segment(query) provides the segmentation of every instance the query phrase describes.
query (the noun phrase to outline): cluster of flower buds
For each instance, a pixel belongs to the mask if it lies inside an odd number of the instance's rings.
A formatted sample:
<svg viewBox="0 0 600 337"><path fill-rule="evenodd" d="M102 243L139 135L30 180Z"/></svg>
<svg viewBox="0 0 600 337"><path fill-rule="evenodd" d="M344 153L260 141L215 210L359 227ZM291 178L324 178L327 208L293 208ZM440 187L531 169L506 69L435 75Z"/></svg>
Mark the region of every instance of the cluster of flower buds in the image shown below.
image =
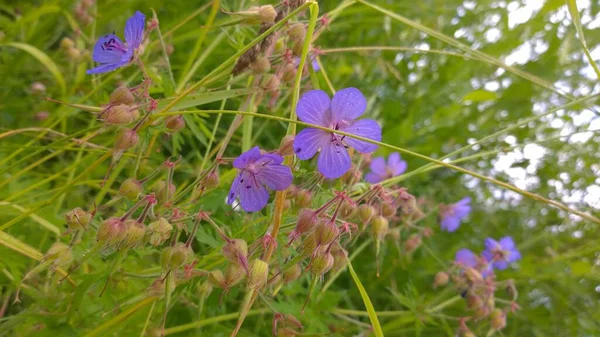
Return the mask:
<svg viewBox="0 0 600 337"><path fill-rule="evenodd" d="M302 324L295 316L288 314L275 313L273 318L272 327L272 335L275 337L291 337L300 336L304 328Z"/></svg>
<svg viewBox="0 0 600 337"><path fill-rule="evenodd" d="M77 47L75 43L72 39L68 37L65 37L61 40L60 45L61 49L63 50L69 60L73 62L78 62L82 60L84 55L84 52L78 48Z"/></svg>
<svg viewBox="0 0 600 337"><path fill-rule="evenodd" d="M92 22L94 18L93 16L93 12L95 4L95 0L81 0L75 5L74 12L74 18L84 25L88 25Z"/></svg>

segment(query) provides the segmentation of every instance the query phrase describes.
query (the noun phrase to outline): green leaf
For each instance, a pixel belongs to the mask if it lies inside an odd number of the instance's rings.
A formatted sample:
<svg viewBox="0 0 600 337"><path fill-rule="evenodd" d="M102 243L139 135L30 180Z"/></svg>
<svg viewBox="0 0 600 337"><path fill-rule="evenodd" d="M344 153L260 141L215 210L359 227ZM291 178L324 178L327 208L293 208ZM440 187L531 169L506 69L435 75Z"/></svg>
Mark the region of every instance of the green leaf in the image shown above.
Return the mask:
<svg viewBox="0 0 600 337"><path fill-rule="evenodd" d="M378 319L376 312L370 299L365 289L360 280L356 274L353 268L350 260L347 260L348 264L348 269L359 291L362 298L364 304L366 308L376 337L384 337L383 332Z"/></svg>
<svg viewBox="0 0 600 337"><path fill-rule="evenodd" d="M463 102L467 101L474 102L481 102L485 101L494 100L498 98L498 96L496 93L484 90L475 90L465 95L462 99Z"/></svg>

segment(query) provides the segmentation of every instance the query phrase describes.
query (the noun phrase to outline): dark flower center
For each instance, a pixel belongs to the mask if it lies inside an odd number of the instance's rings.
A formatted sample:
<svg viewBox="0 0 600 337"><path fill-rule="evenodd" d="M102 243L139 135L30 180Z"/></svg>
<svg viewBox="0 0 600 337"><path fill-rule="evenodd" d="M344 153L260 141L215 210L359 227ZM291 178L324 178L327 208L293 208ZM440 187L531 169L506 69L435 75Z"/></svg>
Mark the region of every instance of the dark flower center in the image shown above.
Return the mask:
<svg viewBox="0 0 600 337"><path fill-rule="evenodd" d="M112 51L117 51L126 52L126 50L122 44L118 43L116 39L115 38L111 38L107 41L105 41L101 47L103 50Z"/></svg>

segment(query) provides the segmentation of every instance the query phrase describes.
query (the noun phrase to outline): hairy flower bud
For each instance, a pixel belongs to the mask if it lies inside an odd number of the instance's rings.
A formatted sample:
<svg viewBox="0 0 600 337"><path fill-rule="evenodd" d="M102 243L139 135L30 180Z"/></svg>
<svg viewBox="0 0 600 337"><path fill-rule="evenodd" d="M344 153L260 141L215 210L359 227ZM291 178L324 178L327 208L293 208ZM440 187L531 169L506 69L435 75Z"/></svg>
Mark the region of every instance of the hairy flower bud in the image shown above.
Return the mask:
<svg viewBox="0 0 600 337"><path fill-rule="evenodd" d="M301 57L303 51L304 43L301 39L300 41L293 42L292 49L292 54L297 57ZM304 69L306 69L305 67Z"/></svg>
<svg viewBox="0 0 600 337"><path fill-rule="evenodd" d="M231 262L241 267L249 273L248 259L247 261L248 249L247 242L242 239L231 239L223 246L222 251L224 257Z"/></svg>
<svg viewBox="0 0 600 337"><path fill-rule="evenodd" d="M375 208L371 205L367 204L362 204L358 207L357 211L358 217L362 223L362 224L367 225L373 218L376 212Z"/></svg>
<svg viewBox="0 0 600 337"><path fill-rule="evenodd" d="M434 278L434 288L441 286L445 286L449 281L449 275L445 272L441 271L437 273L436 274Z"/></svg>
<svg viewBox="0 0 600 337"><path fill-rule="evenodd" d="M308 233L308 235L304 238L300 251L300 255L305 257L309 256L313 254L317 246L316 235L315 231Z"/></svg>
<svg viewBox="0 0 600 337"><path fill-rule="evenodd" d="M341 205L339 211L340 216L344 219L348 220L353 218L356 214L357 210L356 206L351 204L348 200L344 200Z"/></svg>
<svg viewBox="0 0 600 337"><path fill-rule="evenodd" d="M280 83L280 78L276 75L272 74L268 74L264 76L262 83L262 88L269 92L277 91L280 87L281 81Z"/></svg>
<svg viewBox="0 0 600 337"><path fill-rule="evenodd" d="M139 141L139 137L135 130L124 128L119 131L115 140L114 149L117 151L123 151L131 148L135 146Z"/></svg>
<svg viewBox="0 0 600 337"><path fill-rule="evenodd" d="M104 123L106 125L125 125L130 123L134 121L139 118L139 111L136 109L131 109L128 105L122 104L111 106L100 114L100 118Z"/></svg>
<svg viewBox="0 0 600 337"><path fill-rule="evenodd" d="M406 253L411 253L417 249L421 244L421 237L416 234L412 234L406 241L404 245L404 250L405 248Z"/></svg>
<svg viewBox="0 0 600 337"><path fill-rule="evenodd" d="M206 281L202 282L197 285L197 290L200 294L202 296L205 298L211 294L213 290L213 283L208 280L204 280Z"/></svg>
<svg viewBox="0 0 600 337"><path fill-rule="evenodd" d="M52 261L53 266L64 267L68 265L72 261L73 257L71 248L67 245L63 243L59 242L55 242L48 250L43 257L43 261Z"/></svg>
<svg viewBox="0 0 600 337"><path fill-rule="evenodd" d="M171 268L176 268L188 262L193 258L194 254L193 250L188 246L181 242L176 244L173 250L171 255L170 264L169 264Z"/></svg>
<svg viewBox="0 0 600 337"><path fill-rule="evenodd" d="M154 186L154 191L156 195L157 199L160 203L163 203L174 196L176 189L175 185L171 183L168 189L167 188L167 183L164 181L158 181Z"/></svg>
<svg viewBox="0 0 600 337"><path fill-rule="evenodd" d="M483 306L483 301L479 295L473 294L468 294L466 298L467 306L470 309L476 309Z"/></svg>
<svg viewBox="0 0 600 337"><path fill-rule="evenodd" d="M277 11L275 9L272 5L264 5L266 6L261 6L259 9L259 17L262 23L265 24L273 24L277 15Z"/></svg>
<svg viewBox="0 0 600 337"><path fill-rule="evenodd" d="M126 233L125 231L126 229L124 221L118 218L109 218L101 223L98 229L96 238L99 243L110 246L112 245L119 244L125 237Z"/></svg>
<svg viewBox="0 0 600 337"><path fill-rule="evenodd" d="M145 225L133 219L129 219L125 221L126 230L125 231L125 236L123 242L121 243L124 248L133 248L139 245L142 241L146 233L146 229Z"/></svg>
<svg viewBox="0 0 600 337"><path fill-rule="evenodd" d="M296 207L301 208L307 208L311 206L313 197L311 192L310 191L305 189L302 189L297 191L297 193L295 197L295 201Z"/></svg>
<svg viewBox="0 0 600 337"><path fill-rule="evenodd" d="M134 96L130 89L124 86L118 86L111 94L109 100L110 104L114 106L123 105L127 106L133 104L135 100Z"/></svg>
<svg viewBox="0 0 600 337"><path fill-rule="evenodd" d="M173 227L166 218L160 217L159 219L149 224L148 229L150 236L150 244L154 246L158 246L162 244L170 237Z"/></svg>
<svg viewBox="0 0 600 337"><path fill-rule="evenodd" d="M247 284L247 288L255 290L264 287L268 281L268 277L269 267L268 263L260 259L256 259L252 261L250 269L250 273Z"/></svg>
<svg viewBox="0 0 600 337"><path fill-rule="evenodd" d="M322 276L326 273L332 268L334 263L334 259L333 255L325 250L323 250L315 255L311 263L311 271L316 275Z"/></svg>
<svg viewBox="0 0 600 337"><path fill-rule="evenodd" d="M331 252L334 258L334 261L332 269L335 270L339 270L345 267L347 263L347 251L337 244L333 247L337 249L332 249Z"/></svg>
<svg viewBox="0 0 600 337"><path fill-rule="evenodd" d="M502 310L498 309L495 309L491 311L490 316L490 323L493 329L495 330L499 330L503 329L506 325L506 315Z"/></svg>
<svg viewBox="0 0 600 337"><path fill-rule="evenodd" d="M388 233L389 229L389 222L385 217L381 216L374 216L371 222L371 229L374 236L377 240L383 240Z"/></svg>
<svg viewBox="0 0 600 337"><path fill-rule="evenodd" d="M297 279L301 276L302 272L302 268L300 264L294 264L294 265L283 272L283 279L286 284L296 280Z"/></svg>
<svg viewBox="0 0 600 337"><path fill-rule="evenodd" d="M60 45L60 47L65 50L67 50L74 47L75 45L74 41L70 38L69 37L65 37L61 40Z"/></svg>
<svg viewBox="0 0 600 337"><path fill-rule="evenodd" d="M275 337L295 337L299 335L300 334L293 329L294 328L288 327L285 327L277 329L277 333Z"/></svg>
<svg viewBox="0 0 600 337"><path fill-rule="evenodd" d="M279 154L283 156L293 155L294 153L293 146L294 138L296 138L292 135L285 135L287 136L283 137L280 143L278 150Z"/></svg>
<svg viewBox="0 0 600 337"><path fill-rule="evenodd" d="M397 210L396 206L391 203L383 202L381 205L381 212L384 217L391 217L395 215Z"/></svg>
<svg viewBox="0 0 600 337"><path fill-rule="evenodd" d="M473 268L469 267L467 267L466 269L465 267L464 273L468 280L472 283L478 283L483 281L483 278L480 272Z"/></svg>
<svg viewBox="0 0 600 337"><path fill-rule="evenodd" d="M224 282L225 287L223 288L229 288L234 286L243 280L243 279L246 274L246 273L245 269L241 267L236 264L230 264L227 268L225 273Z"/></svg>
<svg viewBox="0 0 600 337"><path fill-rule="evenodd" d="M172 254L174 248L170 246L166 247L161 251L160 262L161 267L165 270L169 270L170 268L170 262Z"/></svg>
<svg viewBox="0 0 600 337"><path fill-rule="evenodd" d="M119 194L124 197L130 200L137 200L138 196L144 192L142 186L140 182L133 178L128 178L122 182L119 188Z"/></svg>
<svg viewBox="0 0 600 337"><path fill-rule="evenodd" d="M46 91L46 87L43 83L39 82L35 82L31 84L30 89L34 94L44 94Z"/></svg>
<svg viewBox="0 0 600 337"><path fill-rule="evenodd" d="M297 67L293 64L289 63L284 66L282 74L282 80L286 83L292 83L295 79L297 71Z"/></svg>
<svg viewBox="0 0 600 337"><path fill-rule="evenodd" d="M214 188L219 186L220 180L219 175L216 169L213 169L206 175L202 181L202 185L206 188Z"/></svg>
<svg viewBox="0 0 600 337"><path fill-rule="evenodd" d="M335 240L339 234L339 230L334 221L324 219L324 220L319 223L315 230L316 237L316 242L318 246L324 246L329 244Z"/></svg>
<svg viewBox="0 0 600 337"><path fill-rule="evenodd" d="M73 230L86 229L88 224L90 223L93 217L91 213L86 211L78 207L70 211L65 214L65 220L67 224L69 229Z"/></svg>
<svg viewBox="0 0 600 337"><path fill-rule="evenodd" d="M176 132L181 130L186 127L185 126L185 120L182 115L173 115L175 116L170 116L165 119L165 126L170 130L174 132Z"/></svg>
<svg viewBox="0 0 600 337"><path fill-rule="evenodd" d="M210 272L208 276L208 280L212 285L216 287L223 288L225 283L225 278L221 270L215 270Z"/></svg>
<svg viewBox="0 0 600 337"><path fill-rule="evenodd" d="M318 223L318 217L315 211L308 209L302 209L299 213L297 220L295 229L290 233L289 238L289 242L287 243L292 243L295 239L301 235L309 232L313 230Z"/></svg>
<svg viewBox="0 0 600 337"><path fill-rule="evenodd" d="M271 64L268 58L263 56L260 56L251 64L250 69L256 74L263 74L268 72L271 68Z"/></svg>
<svg viewBox="0 0 600 337"><path fill-rule="evenodd" d="M305 24L301 23L295 23L290 26L290 27L287 32L289 37L291 41L303 43L306 35L306 28Z"/></svg>

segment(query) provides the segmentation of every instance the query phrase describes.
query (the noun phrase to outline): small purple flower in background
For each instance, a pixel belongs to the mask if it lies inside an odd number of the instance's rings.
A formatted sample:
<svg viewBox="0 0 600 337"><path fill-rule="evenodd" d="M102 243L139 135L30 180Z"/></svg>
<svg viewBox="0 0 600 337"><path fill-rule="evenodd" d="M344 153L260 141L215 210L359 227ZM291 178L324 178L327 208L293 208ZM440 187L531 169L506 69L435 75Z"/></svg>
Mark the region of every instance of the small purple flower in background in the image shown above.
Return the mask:
<svg viewBox="0 0 600 337"><path fill-rule="evenodd" d="M316 55L311 55L313 56L309 56L309 57L312 62L312 67L315 72L317 72L321 69L320 68L319 64L316 59ZM297 68L299 66L300 62L300 57L295 57L294 60L294 64Z"/></svg>
<svg viewBox="0 0 600 337"><path fill-rule="evenodd" d="M305 93L300 99L297 106L297 116L301 121L363 137L377 141L381 141L381 128L375 120L369 119L355 120L365 112L367 101L361 92L355 88L348 88L337 91L332 100L323 90L312 90ZM319 171L327 178L331 179L341 177L351 168L351 158L346 148L349 146L362 153L371 153L377 149L377 145L348 137L339 135L319 129L309 127L299 132L294 141L294 151L300 160L310 159L320 150L317 165Z"/></svg>
<svg viewBox="0 0 600 337"><path fill-rule="evenodd" d="M471 204L470 206L471 198L469 197L465 197L456 203L451 205L443 206L441 208L441 226L442 230L449 232L453 232L457 230L460 225L461 220L470 214L471 210Z"/></svg>
<svg viewBox="0 0 600 337"><path fill-rule="evenodd" d="M232 164L239 172L232 184L227 201L230 205L239 197L241 208L248 212L253 212L258 211L265 207L268 202L269 194L267 187L272 190L284 190L292 183L292 173L288 166L282 165L283 159L279 154L261 154L259 147L255 147L241 154Z"/></svg>
<svg viewBox="0 0 600 337"><path fill-rule="evenodd" d="M463 267L469 267L473 268L477 265L478 261L478 259L477 255L470 250L468 249L461 249L456 253L455 258L455 263L460 266Z"/></svg>
<svg viewBox="0 0 600 337"><path fill-rule="evenodd" d="M495 269L502 270L506 269L510 263L514 262L521 259L521 255L516 246L513 240L510 236L506 236L497 241L491 238L487 238L485 241L485 246L486 248L482 254L484 257Z"/></svg>
<svg viewBox="0 0 600 337"><path fill-rule="evenodd" d="M115 34L109 34L102 37L96 42L93 52L93 60L101 64L97 67L86 71L89 74L105 73L125 66L131 63L136 55L136 52L142 42L145 23L145 15L138 11L134 15L127 20L124 32L126 44L121 41Z"/></svg>
<svg viewBox="0 0 600 337"><path fill-rule="evenodd" d="M370 167L371 171L365 176L365 180L370 183L374 184L401 174L406 171L407 167L407 163L403 160L401 158L400 154L396 152L390 154L386 164L385 157L380 157L374 158L371 162Z"/></svg>

